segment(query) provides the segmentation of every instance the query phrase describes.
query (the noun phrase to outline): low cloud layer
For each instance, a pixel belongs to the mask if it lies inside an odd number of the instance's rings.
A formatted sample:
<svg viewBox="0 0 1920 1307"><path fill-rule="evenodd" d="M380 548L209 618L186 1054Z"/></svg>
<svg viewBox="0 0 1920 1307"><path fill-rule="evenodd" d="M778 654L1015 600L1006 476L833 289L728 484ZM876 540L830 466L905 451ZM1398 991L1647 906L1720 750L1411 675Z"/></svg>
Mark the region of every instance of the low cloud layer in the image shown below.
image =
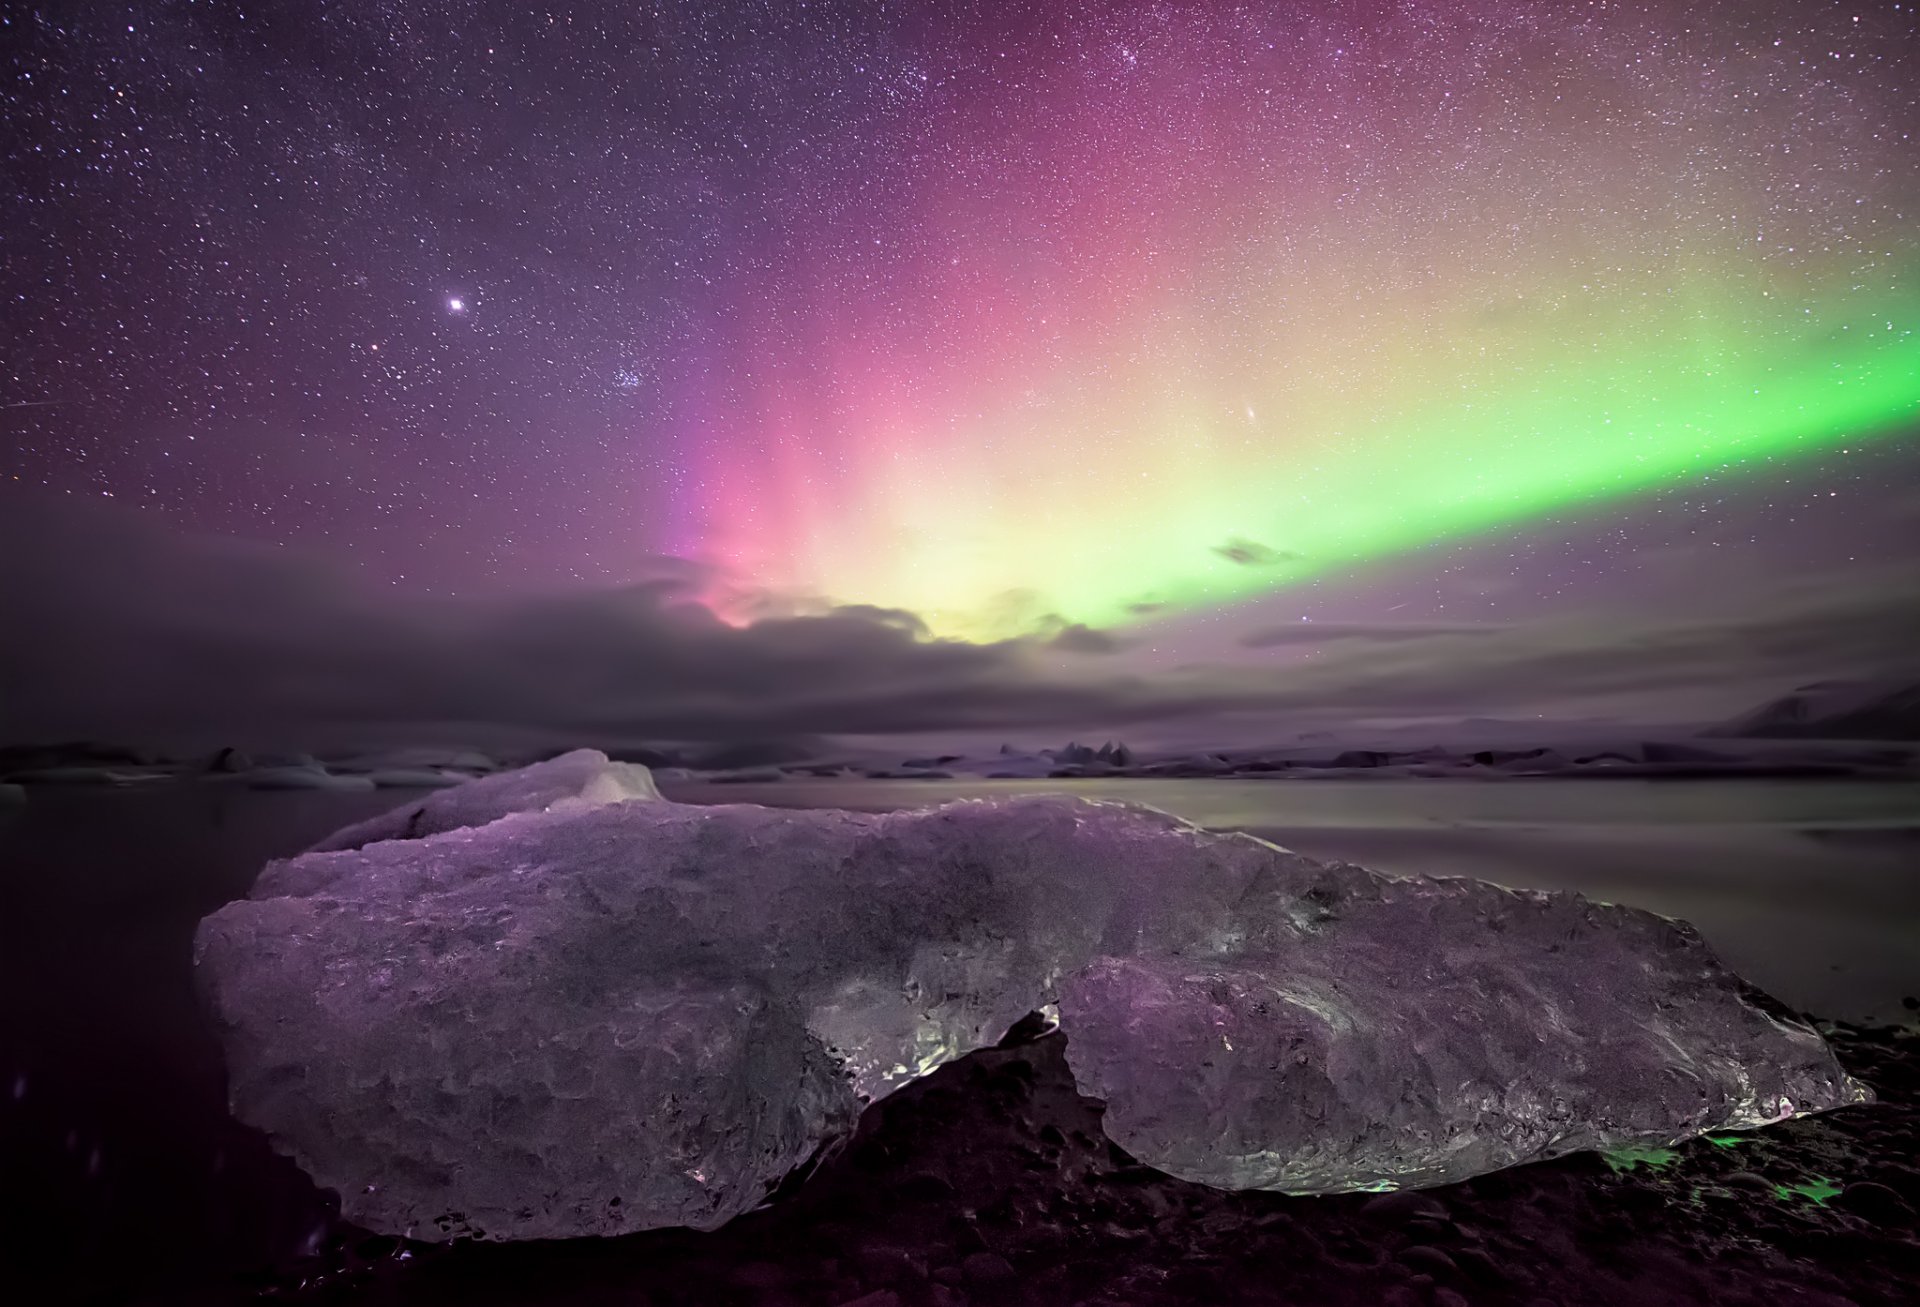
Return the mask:
<svg viewBox="0 0 1920 1307"><path fill-rule="evenodd" d="M1127 644L1109 632L1077 623L1064 626L1049 642L1053 648L1073 653L1105 655L1121 652Z"/></svg>
<svg viewBox="0 0 1920 1307"><path fill-rule="evenodd" d="M1774 585L1713 617L1633 621L1615 613L1499 627L1327 626L1304 624L1339 653L1275 666L1190 667L1152 674L1132 666L1123 642L1084 629L987 645L929 640L909 614L856 607L732 628L689 599L698 573L668 559L639 584L540 595L459 599L401 593L288 550L178 537L131 513L0 502L0 688L0 742L91 736L129 740L300 739L317 730L395 739L481 727L563 739L726 741L794 736L988 730L1104 731L1155 724L1219 722L1224 735L1249 716L1315 726L1393 715L1575 711L1583 700L1698 703L1701 717L1734 711L1790 685L1816 677L1888 674L1913 667L1910 632L1920 608L1920 569L1908 567ZM1252 645L1296 644L1290 627L1247 637Z"/></svg>
<svg viewBox="0 0 1920 1307"><path fill-rule="evenodd" d="M1297 552L1279 549L1259 542L1233 536L1223 544L1214 547L1214 552L1232 562L1245 566L1256 567L1303 561L1305 556Z"/></svg>
<svg viewBox="0 0 1920 1307"><path fill-rule="evenodd" d="M1240 637L1238 644L1253 649L1289 646L1314 646L1336 641L1357 641L1375 643L1398 643L1428 640L1444 636L1469 636L1498 634L1508 628L1494 624L1377 623L1326 622L1302 621L1252 631Z"/></svg>

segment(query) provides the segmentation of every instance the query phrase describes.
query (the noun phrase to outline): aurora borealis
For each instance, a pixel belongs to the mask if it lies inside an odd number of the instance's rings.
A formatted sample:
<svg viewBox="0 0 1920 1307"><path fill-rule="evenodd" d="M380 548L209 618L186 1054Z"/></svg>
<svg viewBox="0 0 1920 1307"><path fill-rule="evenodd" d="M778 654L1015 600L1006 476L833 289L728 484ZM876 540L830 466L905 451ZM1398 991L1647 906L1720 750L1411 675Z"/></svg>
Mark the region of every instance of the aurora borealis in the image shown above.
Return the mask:
<svg viewBox="0 0 1920 1307"><path fill-rule="evenodd" d="M508 5L472 0L398 18L379 6L105 6L11 23L9 258L4 478L67 496L109 496L196 529L322 549L395 584L471 594L643 580L665 555L694 563L706 602L732 622L851 604L910 611L933 635L983 640L1083 624L1104 630L1342 583L1357 564L1443 568L1434 551L1508 541L1518 592L1561 593L1527 558L1569 530L1596 573L1646 542L1617 523L1666 503L1714 515L1729 486L1771 506L1685 528L1790 552L1813 489L1888 497L1881 452L1910 448L1920 397L1914 10L1902 4L1305 0L1232 3Z"/></svg>
<svg viewBox="0 0 1920 1307"><path fill-rule="evenodd" d="M892 141L891 204L873 221L875 251L828 250L760 306L723 386L726 433L711 449L696 545L774 589L906 609L954 635L1010 635L1048 614L1097 625L1123 623L1142 606L1203 607L1410 547L1657 485L1895 431L1920 412L1912 178L1894 168L1908 146L1877 130L1849 49L1821 63L1756 15L1657 16L1631 6L1591 6L1569 19L1527 5L1428 5L1142 10L971 95L963 84Z"/></svg>
<svg viewBox="0 0 1920 1307"><path fill-rule="evenodd" d="M414 1299L856 1302L1147 1301L1260 1299L1623 1301L1900 1297L1914 1248L1867 1235L1920 1201L1865 1122L1822 1236L1795 1210L1764 1239L1683 1183L1629 1204L1652 1242L1618 1239L1623 1197L1588 1160L1520 1199L1480 1184L1432 1221L1424 1193L1337 1204L1326 1225L1150 1185L1100 1133L1100 1109L1021 1047L986 1051L985 1115L949 1112L933 1091L782 1181L842 1179L848 1203L769 1202L742 1233L466 1249L373 1243L263 1135L235 1120L192 977L193 927L262 867L397 803L410 836L429 790L589 748L718 803L874 808L1045 788L1124 799L1383 872L1579 890L1602 916L1630 903L1693 921L1712 903L1794 1013L1914 1017L1822 997L1915 994L1912 796L1920 750L1920 0L33 0L0 8L0 962L24 1026L0 1039L0 1135L19 1245L63 1300ZM949 948L897 959L910 980L994 967L1006 941L955 903ZM1837 1169L1830 1130L1800 1151ZM935 1130L924 1158L886 1140Z"/></svg>

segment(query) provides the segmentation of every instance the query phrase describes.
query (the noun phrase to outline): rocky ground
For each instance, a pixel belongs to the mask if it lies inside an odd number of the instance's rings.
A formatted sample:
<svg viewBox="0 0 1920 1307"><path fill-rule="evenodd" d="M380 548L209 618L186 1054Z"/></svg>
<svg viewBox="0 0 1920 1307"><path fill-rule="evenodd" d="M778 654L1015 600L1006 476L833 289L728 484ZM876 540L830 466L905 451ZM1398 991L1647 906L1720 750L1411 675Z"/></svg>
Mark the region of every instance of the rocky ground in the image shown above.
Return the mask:
<svg viewBox="0 0 1920 1307"><path fill-rule="evenodd" d="M1880 1103L1637 1157L1572 1156L1421 1193L1308 1198L1208 1190L1137 1165L1100 1135L1100 1105L1076 1094L1063 1058L1064 1036L1026 1032L938 1071L872 1109L848 1146L767 1206L712 1234L663 1230L620 1239L538 1244L405 1244L340 1228L312 1258L239 1282L170 1294L152 1301L408 1304L619 1304L624 1307L840 1304L849 1307L964 1307L968 1304L1128 1306L1159 1304L1717 1304L1824 1307L1920 1302L1920 1029L1832 1027L1830 1035L1850 1068L1879 1091Z"/></svg>

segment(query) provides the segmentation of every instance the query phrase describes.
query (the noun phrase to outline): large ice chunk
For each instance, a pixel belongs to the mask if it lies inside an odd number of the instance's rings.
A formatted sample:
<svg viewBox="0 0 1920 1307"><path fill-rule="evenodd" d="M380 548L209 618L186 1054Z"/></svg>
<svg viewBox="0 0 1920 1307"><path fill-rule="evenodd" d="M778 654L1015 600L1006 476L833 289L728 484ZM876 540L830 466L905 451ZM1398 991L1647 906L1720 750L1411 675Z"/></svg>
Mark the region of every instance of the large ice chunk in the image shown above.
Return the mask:
<svg viewBox="0 0 1920 1307"><path fill-rule="evenodd" d="M1781 1023L1743 999L1739 981L1719 967L1691 928L1638 910L1454 879L1284 889L1274 907L1280 930L1258 931L1222 955L1106 957L1063 980L1059 1004L1069 1063L1081 1092L1107 1101L1106 1134L1165 1172L1207 1185L1302 1193L1429 1186L1584 1148L1671 1144L1711 1129L1755 1126L1865 1098L1814 1031Z"/></svg>
<svg viewBox="0 0 1920 1307"><path fill-rule="evenodd" d="M600 750L580 749L522 768L470 781L344 828L315 846L315 851L349 850L385 840L418 838L457 829L483 825L510 814L558 809L573 810L635 800L660 799L647 767L612 762Z"/></svg>
<svg viewBox="0 0 1920 1307"><path fill-rule="evenodd" d="M474 1227L496 1237L546 1237L725 1222L849 1127L861 1106L949 1059L995 1040L1026 1012L1057 1001L1081 1087L1108 1100L1110 1133L1145 1162L1212 1184L1316 1191L1431 1183L1579 1147L1649 1143L1861 1099L1815 1032L1764 1015L1689 929L1643 912L1459 881L1389 881L1359 868L1304 859L1247 836L1213 834L1149 809L1055 797L969 802L891 814L566 801L595 767L636 795L651 787L590 757L552 793L533 768L433 796L444 833L313 852L268 867L252 893L201 923L195 960L227 1048L234 1108L340 1196L346 1217L377 1230L424 1235Z"/></svg>

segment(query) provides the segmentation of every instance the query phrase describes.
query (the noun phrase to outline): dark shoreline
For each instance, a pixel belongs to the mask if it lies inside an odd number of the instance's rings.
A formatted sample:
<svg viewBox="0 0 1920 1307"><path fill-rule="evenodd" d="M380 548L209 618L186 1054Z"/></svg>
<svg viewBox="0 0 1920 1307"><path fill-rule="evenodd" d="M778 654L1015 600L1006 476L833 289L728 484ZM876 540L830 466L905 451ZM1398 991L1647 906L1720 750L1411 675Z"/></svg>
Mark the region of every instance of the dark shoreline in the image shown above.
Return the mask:
<svg viewBox="0 0 1920 1307"><path fill-rule="evenodd" d="M415 1244L333 1226L309 1255L211 1276L149 1276L105 1258L22 1284L29 1301L129 1302L214 1307L258 1301L488 1307L493 1304L642 1304L646 1307L968 1307L972 1305L1163 1307L1192 1303L1415 1304L1805 1304L1868 1307L1909 1303L1920 1268L1920 1028L1828 1028L1848 1067L1874 1084L1882 1101L1743 1134L1694 1140L1648 1159L1578 1154L1420 1193L1303 1198L1207 1190L1138 1165L1099 1134L1099 1105L1074 1093L1058 1033L981 1052L944 1067L868 1111L853 1139L789 1194L711 1234L666 1229L615 1239L515 1244Z"/></svg>

